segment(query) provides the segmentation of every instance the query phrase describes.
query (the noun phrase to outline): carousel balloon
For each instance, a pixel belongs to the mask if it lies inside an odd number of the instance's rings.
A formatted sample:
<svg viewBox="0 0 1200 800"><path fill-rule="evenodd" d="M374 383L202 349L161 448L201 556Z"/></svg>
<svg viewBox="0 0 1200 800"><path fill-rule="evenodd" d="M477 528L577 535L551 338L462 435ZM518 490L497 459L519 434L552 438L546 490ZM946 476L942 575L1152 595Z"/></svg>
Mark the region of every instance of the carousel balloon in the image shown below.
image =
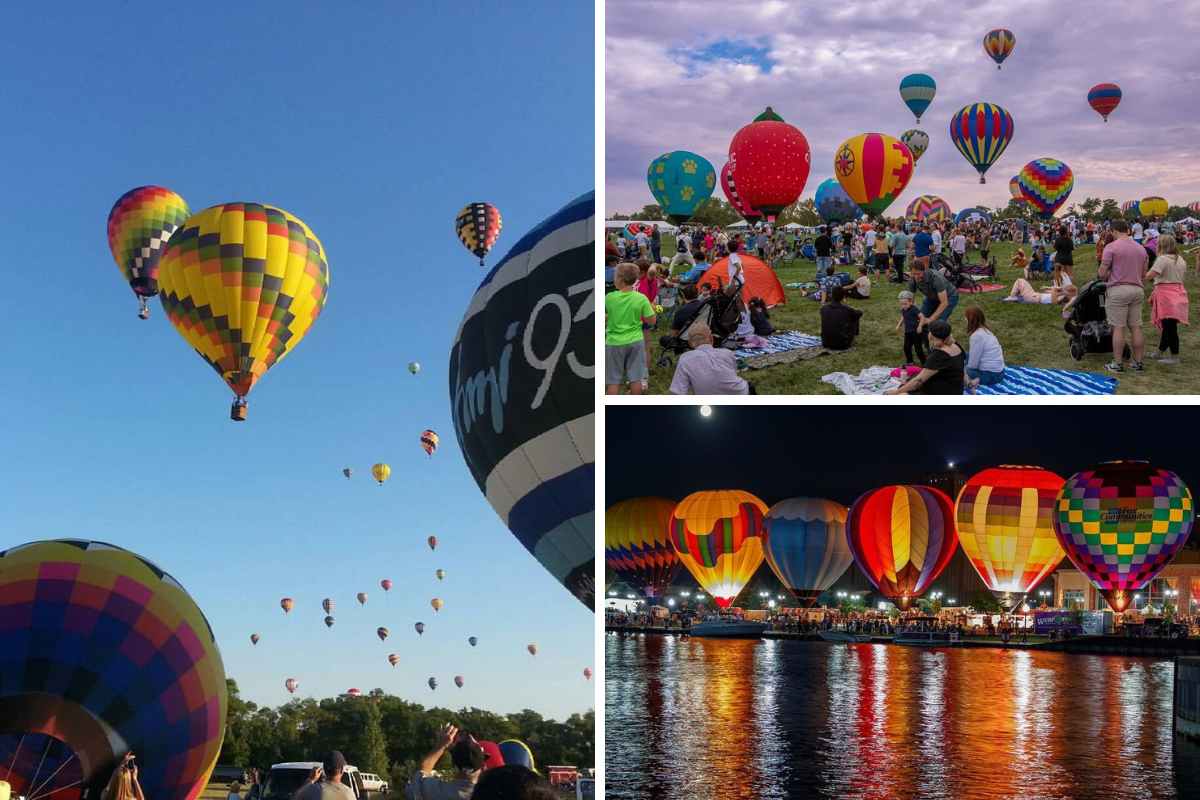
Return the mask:
<svg viewBox="0 0 1200 800"><path fill-rule="evenodd" d="M533 656L537 655L539 649L537 645L531 644L527 646L528 652Z"/></svg>
<svg viewBox="0 0 1200 800"><path fill-rule="evenodd" d="M333 616L328 615L324 617L324 623L329 629L335 624L335 620Z"/></svg>
<svg viewBox="0 0 1200 800"><path fill-rule="evenodd" d="M1018 175L1019 184L1027 201L1041 219L1048 220L1054 216L1055 211L1063 205L1069 196L1073 187L1073 173L1065 163L1052 158L1041 158L1030 162L1023 167Z"/></svg>
<svg viewBox="0 0 1200 800"><path fill-rule="evenodd" d="M140 785L150 797L178 800L199 797L220 751L227 713L226 674L211 628L195 602L173 577L142 556L109 544L81 540L31 542L0 551L0 776L14 796L53 798L98 797L127 752L157 754L140 765Z"/></svg>
<svg viewBox="0 0 1200 800"><path fill-rule="evenodd" d="M1054 505L1053 524L1059 543L1072 563L1089 578L1116 613L1121 614L1133 599L1134 593L1142 589L1169 564L1186 541L1193 527L1194 511L1191 491L1175 473L1143 461L1113 461L1099 464L1075 474L1061 487Z"/></svg>
<svg viewBox="0 0 1200 800"><path fill-rule="evenodd" d="M391 470L389 465L385 463L378 463L372 466L372 475L378 482L380 486L384 485L390 475Z"/></svg>
<svg viewBox="0 0 1200 800"><path fill-rule="evenodd" d="M764 560L761 533L763 516L768 509L764 503L752 494L738 490L700 491L688 496L672 512L669 540L683 564L721 608L728 608Z"/></svg>
<svg viewBox="0 0 1200 800"><path fill-rule="evenodd" d="M427 539L427 543L431 551L436 549L438 541L436 536L429 536Z"/></svg>
<svg viewBox="0 0 1200 800"><path fill-rule="evenodd" d="M953 504L945 494L931 487L894 485L874 489L860 496L851 507L846 524L848 542L855 561L866 576L900 610L907 610L915 599L921 596L949 562L957 544Z"/></svg>
<svg viewBox="0 0 1200 800"><path fill-rule="evenodd" d="M126 192L114 204L108 217L107 231L110 250L125 279L138 298L140 305L139 318L146 319L150 315L145 299L159 294L158 271L163 248L171 236L191 214L186 202L176 193L166 188L154 186L142 186Z"/></svg>
<svg viewBox="0 0 1200 800"><path fill-rule="evenodd" d="M746 205L736 189L732 166L732 162L727 161L721 170L721 186L726 197L735 210L749 225L754 226L762 219L762 213Z"/></svg>
<svg viewBox="0 0 1200 800"><path fill-rule="evenodd" d="M781 501L770 508L764 516L762 526L762 545L766 561L780 581L803 607L810 608L815 605L819 596L839 579L853 560L846 538L845 529L847 508L830 500L802 497Z"/></svg>
<svg viewBox="0 0 1200 800"><path fill-rule="evenodd" d="M280 600L280 605L287 615L294 606L294 601L290 598L284 598Z"/></svg>
<svg viewBox="0 0 1200 800"><path fill-rule="evenodd" d="M335 605L334 601L330 598L325 598L322 602L322 608L327 614L331 613Z"/></svg>
<svg viewBox="0 0 1200 800"><path fill-rule="evenodd" d="M824 223L831 224L857 220L862 217L862 211L846 192L836 178L829 178L819 184L815 194L815 208Z"/></svg>
<svg viewBox="0 0 1200 800"><path fill-rule="evenodd" d="M656 606L682 565L669 540L669 526L675 502L654 496L623 500L608 508L605 513L605 561L629 587L641 594L648 604Z"/></svg>
<svg viewBox="0 0 1200 800"><path fill-rule="evenodd" d="M1138 205L1140 214L1150 217L1161 217L1167 214L1169 209L1168 202L1162 197L1153 196L1142 199Z"/></svg>
<svg viewBox="0 0 1200 800"><path fill-rule="evenodd" d="M465 684L465 679L461 676L455 676L454 681L458 688L462 688Z"/></svg>
<svg viewBox="0 0 1200 800"><path fill-rule="evenodd" d="M937 222L950 221L954 215L948 204L942 198L935 196L924 195L912 200L906 212L906 216L919 222L930 221Z"/></svg>
<svg viewBox="0 0 1200 800"><path fill-rule="evenodd" d="M1108 116L1118 105L1122 97L1121 89L1117 85L1109 83L1095 85L1089 92L1087 98L1089 105L1107 121Z"/></svg>
<svg viewBox="0 0 1200 800"><path fill-rule="evenodd" d="M344 475L348 480L352 478L354 470L351 468L346 468L342 470Z"/></svg>
<svg viewBox="0 0 1200 800"><path fill-rule="evenodd" d="M526 744L518 740L512 740L505 740L498 743L498 748L506 766L516 765L525 767L531 771L537 772L532 753Z"/></svg>
<svg viewBox="0 0 1200 800"><path fill-rule="evenodd" d="M360 605L364 605L368 598L368 595L365 593L357 593L356 598L360 604Z"/></svg>
<svg viewBox="0 0 1200 800"><path fill-rule="evenodd" d="M1121 209L1123 214L1127 213L1132 210L1136 214L1140 213L1139 205L1139 201L1127 201L1121 204Z"/></svg>
<svg viewBox="0 0 1200 800"><path fill-rule="evenodd" d="M502 225L500 213L496 207L486 203L473 203L464 207L459 213L456 219L456 232L462 244L478 258L480 266L485 266L485 257L495 243L500 233Z"/></svg>
<svg viewBox="0 0 1200 800"><path fill-rule="evenodd" d="M433 430L424 430L420 437L420 445L427 455L431 457L438 447L439 437Z"/></svg>
<svg viewBox="0 0 1200 800"><path fill-rule="evenodd" d="M767 108L768 119L744 126L733 137L728 152L731 168L736 175L738 192L747 205L761 211L768 222L774 223L777 215L798 199L804 188L809 174L811 156L808 141L798 129L787 123L769 118L772 111Z"/></svg>
<svg viewBox="0 0 1200 800"><path fill-rule="evenodd" d="M998 597L1009 596L1012 600L1010 606L1018 603L1056 568L1064 554L1054 533L1053 520L1054 502L1064 482L1060 476L1038 467L1004 465L982 471L971 478L959 493L955 507L958 537L963 551L989 590Z"/></svg>
<svg viewBox="0 0 1200 800"><path fill-rule="evenodd" d="M979 221L991 224L992 220L991 216L985 209L978 207L972 208L964 209L957 214L954 221L956 225L963 223L963 222L972 223Z"/></svg>
<svg viewBox="0 0 1200 800"><path fill-rule="evenodd" d="M983 41L985 52L997 63L997 69L1001 68L1002 63L1015 47L1015 37L1012 32L1006 29L995 29L986 34Z"/></svg>
<svg viewBox="0 0 1200 800"><path fill-rule="evenodd" d="M260 636L257 634L253 634L249 637L253 645L257 645L260 640Z"/></svg>
<svg viewBox="0 0 1200 800"><path fill-rule="evenodd" d="M625 226L624 231L627 238L632 240L636 239L638 233L643 233L649 236L653 230L653 224L642 222L630 222Z"/></svg>
<svg viewBox="0 0 1200 800"><path fill-rule="evenodd" d="M389 663L394 667L399 663L400 659L398 655L393 653L394 654L389 654L388 659Z"/></svg>
<svg viewBox="0 0 1200 800"><path fill-rule="evenodd" d="M441 607L443 607L443 601L439 598L433 598L430 602L431 605L436 612L440 612Z"/></svg>
<svg viewBox="0 0 1200 800"><path fill-rule="evenodd" d="M476 636L472 636L467 639L471 647L476 647L478 640Z"/></svg>
<svg viewBox="0 0 1200 800"><path fill-rule="evenodd" d="M716 175L712 164L701 156L691 152L679 150L663 154L652 162L648 170L647 179L651 191L656 201L671 222L680 226L703 208L710 198L716 185Z"/></svg>
<svg viewBox="0 0 1200 800"><path fill-rule="evenodd" d="M382 643L388 637L389 633L388 629L385 627L378 627L376 633Z"/></svg>
<svg viewBox="0 0 1200 800"><path fill-rule="evenodd" d="M590 680L593 674L592 668L584 667L583 672L585 679Z"/></svg>
<svg viewBox="0 0 1200 800"><path fill-rule="evenodd" d="M286 356L305 337L325 305L329 282L329 271L322 245L305 223L277 207L250 203L228 203L209 208L188 218L167 242L159 266L160 298L169 319L181 335L236 393L230 417L239 422L247 417L246 395L271 367Z"/></svg>
<svg viewBox="0 0 1200 800"><path fill-rule="evenodd" d="M1020 187L1019 178L1019 174L1011 178L1009 183L1010 193L1013 199L1019 207L1023 207L1029 205Z"/></svg>
<svg viewBox="0 0 1200 800"><path fill-rule="evenodd" d="M415 630L419 635L423 635L423 633L426 627L423 622L417 622L414 626Z"/></svg>
<svg viewBox="0 0 1200 800"><path fill-rule="evenodd" d="M408 369L411 374L415 376L420 372L421 366L418 362L410 362L408 365Z"/></svg>
<svg viewBox="0 0 1200 800"><path fill-rule="evenodd" d="M289 693L293 693L294 694L298 687L298 680L294 678L288 678L285 682L285 687Z"/></svg>
<svg viewBox="0 0 1200 800"><path fill-rule="evenodd" d="M436 690L437 686L438 686L438 682L436 678L430 677L428 680L428 684L431 690Z"/></svg>
<svg viewBox="0 0 1200 800"><path fill-rule="evenodd" d="M927 150L929 145L929 138L927 133L918 129L910 129L900 136L900 141L907 147L913 155L914 165Z"/></svg>
<svg viewBox="0 0 1200 800"><path fill-rule="evenodd" d="M865 214L881 215L907 186L912 176L914 161L912 154L905 145L893 137L877 133L859 135L847 140L837 149L834 161L835 175L846 193Z"/></svg>
<svg viewBox="0 0 1200 800"><path fill-rule="evenodd" d="M931 76L924 74L909 74L902 79L899 86L899 91L902 99L915 116L918 125L921 121L921 116L934 98L936 91L936 83Z"/></svg>
<svg viewBox="0 0 1200 800"><path fill-rule="evenodd" d="M980 183L984 185L986 172L1004 152L1012 138L1015 128L1011 115L1006 109L992 103L974 103L960 109L952 118L950 126L951 138L958 150L969 163L976 168L980 176Z"/></svg>

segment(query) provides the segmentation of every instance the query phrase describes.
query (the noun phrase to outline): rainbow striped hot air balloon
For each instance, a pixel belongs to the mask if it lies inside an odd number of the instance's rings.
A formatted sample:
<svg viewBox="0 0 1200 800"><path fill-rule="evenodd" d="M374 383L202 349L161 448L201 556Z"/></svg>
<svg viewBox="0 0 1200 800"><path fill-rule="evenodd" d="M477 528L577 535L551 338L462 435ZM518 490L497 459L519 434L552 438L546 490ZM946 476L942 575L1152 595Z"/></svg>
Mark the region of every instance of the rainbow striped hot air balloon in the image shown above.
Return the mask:
<svg viewBox="0 0 1200 800"><path fill-rule="evenodd" d="M171 236L191 214L186 202L176 193L166 188L154 186L143 186L128 191L118 199L110 211L107 228L110 249L123 276L137 296L141 307L138 316L142 319L148 318L149 312L145 298L158 295L158 271L163 249Z"/></svg>
<svg viewBox="0 0 1200 800"><path fill-rule="evenodd" d="M1168 213L1169 207L1168 203L1164 198L1156 196L1143 198L1139 203L1139 210L1142 215L1149 217L1155 217L1164 216Z"/></svg>
<svg viewBox="0 0 1200 800"><path fill-rule="evenodd" d="M716 176L712 164L700 155L691 152L679 150L663 154L652 162L647 173L647 181L655 200L674 224L681 225L702 208L710 198L716 185Z"/></svg>
<svg viewBox="0 0 1200 800"><path fill-rule="evenodd" d="M1122 613L1133 598L1133 593L1143 588L1172 560L1191 532L1195 513L1191 492L1176 474L1143 461L1113 461L1102 463L1074 475L1061 487L1054 505L1053 525L1060 544L1074 565L1090 579L1115 612Z"/></svg>
<svg viewBox="0 0 1200 800"><path fill-rule="evenodd" d="M910 204L906 212L906 216L919 222L930 221L939 222L952 220L954 214L948 204L941 197L924 195L914 199Z"/></svg>
<svg viewBox="0 0 1200 800"><path fill-rule="evenodd" d="M1089 104L1097 113L1101 114L1106 123L1108 116L1118 105L1122 97L1121 89L1116 84L1107 83L1094 86L1089 92L1087 98Z"/></svg>
<svg viewBox="0 0 1200 800"><path fill-rule="evenodd" d="M678 504L672 512L669 540L684 565L721 608L728 608L761 564L764 556L760 534L767 505L752 494L737 489L695 492Z"/></svg>
<svg viewBox="0 0 1200 800"><path fill-rule="evenodd" d="M913 156L914 163L918 161L923 154L927 151L930 141L927 133L918 129L910 129L900 136L900 140L904 145L908 147Z"/></svg>
<svg viewBox="0 0 1200 800"><path fill-rule="evenodd" d="M936 91L936 83L931 76L924 74L909 74L902 79L899 86L899 91L902 99L915 116L918 125L921 121L921 116L934 98Z"/></svg>
<svg viewBox="0 0 1200 800"><path fill-rule="evenodd" d="M997 64L997 69L1001 69L1001 64L1013 50L1015 46L1015 37L1011 31L1006 29L994 29L986 34L983 41L985 51Z"/></svg>
<svg viewBox="0 0 1200 800"><path fill-rule="evenodd" d="M1064 556L1053 529L1053 507L1064 480L1060 476L1038 467L1002 465L979 473L971 478L960 492L956 504L957 533L963 550L986 585L997 597L1011 597L1010 606L1020 602L1029 591L1049 575Z"/></svg>
<svg viewBox="0 0 1200 800"><path fill-rule="evenodd" d="M952 502L945 494L931 487L895 485L872 490L859 497L851 507L847 521L847 539L855 561L880 592L902 610L908 609L914 600L923 594L949 561L957 543Z"/></svg>
<svg viewBox="0 0 1200 800"><path fill-rule="evenodd" d="M1065 163L1052 158L1040 158L1030 162L1023 167L1018 175L1019 184L1026 199L1042 220L1049 220L1064 203L1069 196L1073 187L1073 173Z"/></svg>
<svg viewBox="0 0 1200 800"><path fill-rule="evenodd" d="M1013 176L1009 182L1010 193L1018 206L1025 207L1028 203L1020 187L1019 180L1019 176Z"/></svg>
<svg viewBox="0 0 1200 800"><path fill-rule="evenodd" d="M645 598L649 604L656 605L682 566L679 558L669 541L669 531L675 503L664 498L654 497L641 497L621 501L608 508L605 513L605 562L616 571L618 577Z"/></svg>
<svg viewBox="0 0 1200 800"><path fill-rule="evenodd" d="M881 215L906 187L912 176L914 159L907 146L893 137L877 133L867 133L846 140L837 150L834 161L835 175L844 190L865 214Z"/></svg>
<svg viewBox="0 0 1200 800"><path fill-rule="evenodd" d="M820 595L838 580L853 560L845 534L846 508L834 501L803 497L785 500L772 506L764 518L762 539L765 557L771 569L798 601L806 607L814 606Z"/></svg>
<svg viewBox="0 0 1200 800"><path fill-rule="evenodd" d="M829 178L822 182L818 187L815 194L815 209L823 221L829 224L859 219L862 215L862 211L849 197L836 178Z"/></svg>
<svg viewBox="0 0 1200 800"><path fill-rule="evenodd" d="M1015 129L1012 117L1006 109L994 104L981 102L968 105L959 110L952 118L950 125L951 137L959 151L979 172L981 184L985 183L986 172L1004 152L1012 138Z"/></svg>

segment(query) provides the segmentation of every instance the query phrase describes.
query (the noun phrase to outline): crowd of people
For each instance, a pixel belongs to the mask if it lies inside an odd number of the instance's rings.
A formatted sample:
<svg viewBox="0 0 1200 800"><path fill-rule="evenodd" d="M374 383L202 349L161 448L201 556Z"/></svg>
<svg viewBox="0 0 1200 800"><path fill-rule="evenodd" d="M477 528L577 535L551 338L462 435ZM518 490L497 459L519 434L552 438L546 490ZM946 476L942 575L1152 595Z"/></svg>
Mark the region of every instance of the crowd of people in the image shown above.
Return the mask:
<svg viewBox="0 0 1200 800"><path fill-rule="evenodd" d="M1163 365L1180 365L1179 324L1188 325L1187 264L1179 247L1196 242L1200 224L1118 219L1096 223L1073 218L1030 224L1021 219L991 222L980 218L962 222L900 220L820 226L814 240L803 232L765 226L745 232L702 226L677 230L675 255L662 262L662 234L656 224L631 239L617 231L606 244L606 264L613 269L616 291L606 295L606 392L617 395L626 381L632 394L641 394L650 378L654 337L664 329L688 339L669 390L676 394L753 394L755 387L738 376L733 350L766 347L775 333L766 304L758 297L744 297L745 273L741 255L747 252L774 266L811 245L818 278L801 289L801 296L819 302L821 346L841 352L853 346L864 314L852 301L870 300L872 289L888 283L908 284L899 294L900 317L895 329L903 332L900 387L884 394L957 394L1004 382L1005 366L1002 343L977 304L964 308L965 323L951 322L960 299L961 269L976 249L986 267L993 242L1006 241L1019 245L1009 264L1021 270L1006 301L1061 306L1066 319L1092 276L1074 276L1074 252L1078 247L1095 246L1098 266L1097 280L1107 282L1105 308L1112 335L1113 360L1105 366L1111 372L1144 372L1145 338L1142 328L1148 301L1151 322L1161 333L1152 359ZM735 322L715 336L712 324L689 324L717 292L728 294L736 307ZM715 260L728 257L728 268L715 285L705 278ZM965 326L965 350L955 338L954 326ZM853 268L858 275L849 283L836 267ZM1046 284L1034 287L1038 275L1048 275ZM1132 352L1126 367L1124 352L1127 342Z"/></svg>

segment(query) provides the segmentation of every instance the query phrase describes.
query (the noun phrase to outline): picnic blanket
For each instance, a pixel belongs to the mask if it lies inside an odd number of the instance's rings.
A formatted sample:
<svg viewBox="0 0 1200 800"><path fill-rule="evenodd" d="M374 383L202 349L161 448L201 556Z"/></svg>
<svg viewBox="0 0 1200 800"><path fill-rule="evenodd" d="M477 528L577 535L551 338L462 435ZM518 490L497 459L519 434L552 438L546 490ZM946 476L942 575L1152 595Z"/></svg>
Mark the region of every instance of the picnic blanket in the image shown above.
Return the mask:
<svg viewBox="0 0 1200 800"><path fill-rule="evenodd" d="M874 366L862 370L858 376L853 376L847 373L839 372L826 375L821 378L822 382L830 384L846 395L881 395L888 390L898 388L900 384L898 379L891 376L891 368L883 366Z"/></svg>
<svg viewBox="0 0 1200 800"><path fill-rule="evenodd" d="M1008 366L1005 371L1005 382L993 386L981 387L975 391L977 395L1091 395L1116 394L1117 379L1106 376L1060 370ZM862 370L858 376L841 373L833 373L822 377L821 381L830 384L846 395L879 395L890 389L899 388L899 380L891 376L892 367L874 366Z"/></svg>
<svg viewBox="0 0 1200 800"><path fill-rule="evenodd" d="M845 351L835 351L824 348L819 337L811 336L794 331L769 337L771 344L769 348L744 349L735 351L738 362L738 369L757 369L846 352L857 349L853 347Z"/></svg>
<svg viewBox="0 0 1200 800"><path fill-rule="evenodd" d="M1007 288L1005 285L995 284L977 284L972 293L979 293L1000 290Z"/></svg>

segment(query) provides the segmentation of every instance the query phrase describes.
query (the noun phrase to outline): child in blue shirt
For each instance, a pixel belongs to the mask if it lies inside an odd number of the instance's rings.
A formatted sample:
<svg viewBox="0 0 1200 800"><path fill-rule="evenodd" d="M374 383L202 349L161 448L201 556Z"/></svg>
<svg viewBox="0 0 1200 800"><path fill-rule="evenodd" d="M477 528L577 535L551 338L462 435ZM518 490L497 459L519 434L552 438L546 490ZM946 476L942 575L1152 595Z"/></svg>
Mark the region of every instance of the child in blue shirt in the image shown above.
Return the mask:
<svg viewBox="0 0 1200 800"><path fill-rule="evenodd" d="M909 291L903 291L898 295L902 314L901 320L897 324L896 328L898 332L903 324L904 330L904 352L907 366L914 366L912 350L915 344L917 356L921 365L925 365L926 355L924 348L922 334L917 331L918 326L925 322L924 317L914 303L914 294Z"/></svg>

